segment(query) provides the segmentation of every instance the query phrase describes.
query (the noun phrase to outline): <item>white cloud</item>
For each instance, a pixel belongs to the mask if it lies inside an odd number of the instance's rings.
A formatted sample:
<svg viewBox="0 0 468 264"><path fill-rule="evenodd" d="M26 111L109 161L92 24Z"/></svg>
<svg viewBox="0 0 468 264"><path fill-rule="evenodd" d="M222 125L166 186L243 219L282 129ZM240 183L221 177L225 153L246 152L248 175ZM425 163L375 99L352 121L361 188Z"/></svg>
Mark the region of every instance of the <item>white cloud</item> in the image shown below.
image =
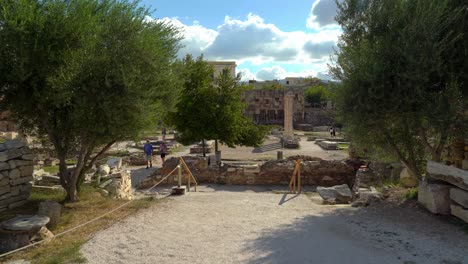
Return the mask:
<svg viewBox="0 0 468 264"><path fill-rule="evenodd" d="M320 29L323 27L336 27L338 23L334 20L337 13L337 8L335 0L316 0L312 5L311 11L309 16L306 22L308 28L315 29Z"/></svg>
<svg viewBox="0 0 468 264"><path fill-rule="evenodd" d="M184 46L179 53L180 58L187 53L197 56L203 53L206 60L234 60L239 66L245 63L252 65L261 66L265 64L271 65L277 63L277 66L260 68L258 72L254 73L247 66L237 70L243 74L242 80L255 79L263 80L276 79L281 79L285 77L314 76L326 69L332 49L336 44L341 33L341 29L337 26L326 26L331 22L318 16L312 19L324 27L313 32L295 31L283 31L273 24L265 22L259 15L249 14L245 19L239 19L226 16L223 22L215 29L206 28L197 21L193 21L191 25L186 25L176 18L163 18L162 20L179 28L184 38L180 43ZM314 4L311 14L317 11L329 9L320 6L321 1L327 2L335 0L317 0ZM279 65L294 65L299 69L311 69L295 72L289 72Z"/></svg>
<svg viewBox="0 0 468 264"><path fill-rule="evenodd" d="M237 69L237 72L240 73L241 73L241 81L244 82L250 80L254 80L256 79L256 75L250 71L251 70L247 68L243 68L241 69Z"/></svg>
<svg viewBox="0 0 468 264"><path fill-rule="evenodd" d="M180 33L183 37L181 43L183 46L178 55L181 57L188 53L192 54L196 56L200 55L208 46L210 46L218 34L218 32L214 30L206 28L200 25L198 21L193 21L193 25L186 25L176 18L163 18L162 21L169 23L174 26L178 28L181 32Z"/></svg>

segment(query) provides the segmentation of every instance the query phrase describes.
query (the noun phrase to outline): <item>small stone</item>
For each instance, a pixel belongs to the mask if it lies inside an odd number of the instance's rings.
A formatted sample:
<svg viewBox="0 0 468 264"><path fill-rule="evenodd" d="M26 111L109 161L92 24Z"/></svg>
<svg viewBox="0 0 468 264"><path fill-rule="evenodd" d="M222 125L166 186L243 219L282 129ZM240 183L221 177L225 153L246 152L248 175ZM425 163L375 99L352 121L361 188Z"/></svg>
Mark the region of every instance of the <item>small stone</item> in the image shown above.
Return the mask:
<svg viewBox="0 0 468 264"><path fill-rule="evenodd" d="M109 174L110 172L110 167L107 164L99 166L99 173L101 176L105 176Z"/></svg>
<svg viewBox="0 0 468 264"><path fill-rule="evenodd" d="M33 236L32 235L31 241L35 242L43 240L53 238L55 235L46 227L44 226L39 230L40 231Z"/></svg>
<svg viewBox="0 0 468 264"><path fill-rule="evenodd" d="M400 181L404 187L408 188L412 188L418 186L418 179L410 174L408 169L406 167L401 171L400 176Z"/></svg>

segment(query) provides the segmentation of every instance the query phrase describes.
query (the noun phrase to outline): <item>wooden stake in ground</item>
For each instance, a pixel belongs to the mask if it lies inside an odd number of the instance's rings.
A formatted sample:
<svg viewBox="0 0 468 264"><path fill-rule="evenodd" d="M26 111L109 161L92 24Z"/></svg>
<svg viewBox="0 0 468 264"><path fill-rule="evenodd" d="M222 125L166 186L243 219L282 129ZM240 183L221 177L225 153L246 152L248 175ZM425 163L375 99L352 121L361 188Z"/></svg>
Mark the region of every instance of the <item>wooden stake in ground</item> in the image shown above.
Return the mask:
<svg viewBox="0 0 468 264"><path fill-rule="evenodd" d="M191 178L194 181L195 185L195 193L197 190L197 186L198 184L195 178L191 172L188 166L185 162L183 158L181 156L179 159L180 164L184 167L188 174L188 191L190 188Z"/></svg>
<svg viewBox="0 0 468 264"><path fill-rule="evenodd" d="M289 184L289 189L290 193L300 193L301 191L301 178L300 180L301 175L300 170L301 161L299 158L296 162L294 170Z"/></svg>

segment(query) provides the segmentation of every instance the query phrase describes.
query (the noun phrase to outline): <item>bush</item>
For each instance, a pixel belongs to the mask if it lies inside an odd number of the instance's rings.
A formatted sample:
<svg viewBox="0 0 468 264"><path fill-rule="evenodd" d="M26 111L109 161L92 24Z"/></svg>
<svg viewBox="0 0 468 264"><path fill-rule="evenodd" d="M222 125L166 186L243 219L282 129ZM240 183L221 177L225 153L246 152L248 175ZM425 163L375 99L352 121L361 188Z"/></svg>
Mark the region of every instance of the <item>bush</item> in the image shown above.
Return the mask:
<svg viewBox="0 0 468 264"><path fill-rule="evenodd" d="M412 188L408 190L405 195L406 199L413 200L417 200L418 196L418 189L416 188Z"/></svg>

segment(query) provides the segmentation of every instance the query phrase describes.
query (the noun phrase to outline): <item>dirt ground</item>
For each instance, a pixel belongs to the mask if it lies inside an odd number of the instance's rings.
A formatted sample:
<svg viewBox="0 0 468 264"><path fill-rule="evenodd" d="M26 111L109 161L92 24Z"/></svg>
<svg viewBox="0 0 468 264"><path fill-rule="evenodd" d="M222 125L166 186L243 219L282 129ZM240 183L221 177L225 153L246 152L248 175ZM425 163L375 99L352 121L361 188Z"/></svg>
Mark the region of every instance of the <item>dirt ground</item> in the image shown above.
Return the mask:
<svg viewBox="0 0 468 264"><path fill-rule="evenodd" d="M82 247L81 251L90 263L322 263L406 263L468 263L468 234L459 226L449 223L447 219L432 215L414 206L395 207L392 203L364 208L354 208L347 206L325 206L318 203L319 199L313 194L289 195L279 192L287 187L230 186L208 185L199 188L199 193L192 192L184 196L167 198L165 202L157 205L125 220L99 233Z"/></svg>
<svg viewBox="0 0 468 264"><path fill-rule="evenodd" d="M254 152L254 147L237 146L234 148L229 148L228 146L220 144L220 150L222 154L222 159L228 160L251 161L263 161L277 158L277 151L279 150L283 151L284 157L287 157L297 155L303 155L315 157L319 157L326 160L334 160L345 159L348 155L346 150L324 150L314 143L314 141L307 141L307 136L302 136L300 142L300 149L279 149L258 153ZM168 158L189 155L202 155L200 154L189 154L190 146L181 146L177 151L169 155ZM274 143L278 143L280 139L270 136L265 140L264 145ZM207 155L214 155L213 151L212 153L207 153ZM160 161L159 156L156 160Z"/></svg>

